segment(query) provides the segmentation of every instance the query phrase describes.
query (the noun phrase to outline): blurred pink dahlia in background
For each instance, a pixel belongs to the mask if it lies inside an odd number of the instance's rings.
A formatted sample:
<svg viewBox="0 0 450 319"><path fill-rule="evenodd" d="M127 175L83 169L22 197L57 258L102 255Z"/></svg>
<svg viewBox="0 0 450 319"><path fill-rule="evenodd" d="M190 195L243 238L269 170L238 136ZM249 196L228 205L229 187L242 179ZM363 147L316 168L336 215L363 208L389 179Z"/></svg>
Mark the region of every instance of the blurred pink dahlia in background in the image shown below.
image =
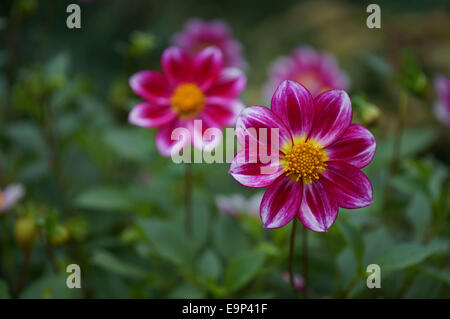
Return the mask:
<svg viewBox="0 0 450 319"><path fill-rule="evenodd" d="M435 87L438 98L435 107L435 112L437 119L446 125L450 127L450 77L446 77L441 75L436 78L435 83Z"/></svg>
<svg viewBox="0 0 450 319"><path fill-rule="evenodd" d="M221 20L206 21L196 18L187 21L182 31L174 35L172 41L173 44L181 48L190 54L195 54L202 49L209 46L217 46L223 53L225 66L234 66L245 70L247 68L247 64L243 56L243 49L241 43L233 37L231 29L227 23Z"/></svg>
<svg viewBox="0 0 450 319"><path fill-rule="evenodd" d="M259 216L259 209L263 195L265 193L259 192L249 198L247 198L240 194L222 195L218 195L215 200L217 207L223 212L229 215L234 217L238 217L243 214L246 214L250 216L257 217Z"/></svg>
<svg viewBox="0 0 450 319"><path fill-rule="evenodd" d="M264 91L265 96L270 98L273 94L280 83L285 80L292 80L300 83L307 88L314 97L325 90L334 89L339 89L348 90L349 86L349 80L346 74L340 70L335 59L331 54L323 52L318 52L308 46L304 46L293 50L289 56L276 59L269 69L268 80L265 86Z"/></svg>
<svg viewBox="0 0 450 319"><path fill-rule="evenodd" d="M165 156L169 156L175 143L180 148L180 142L171 138L172 132L177 128L186 128L190 134L190 140L185 138L181 143L181 149L193 143L196 148L206 150L212 150L221 142L217 137L207 141L202 138L204 131L209 128L220 128L233 125L237 116L244 106L237 96L246 86L246 77L240 69L232 67L223 68L223 57L221 51L215 47L208 47L201 50L192 57L182 49L175 47L170 47L163 52L161 62L163 72L148 70L141 71L133 75L129 82L133 91L144 100L133 108L129 115L129 122L135 125L147 128L157 127L156 144L158 151ZM194 125L194 120L201 120L201 130ZM193 134L195 129L198 134ZM193 138L197 135L201 138Z"/></svg>
<svg viewBox="0 0 450 319"><path fill-rule="evenodd" d="M10 209L21 200L25 193L25 190L23 186L19 184L8 185L4 190L0 190L0 213L5 212Z"/></svg>

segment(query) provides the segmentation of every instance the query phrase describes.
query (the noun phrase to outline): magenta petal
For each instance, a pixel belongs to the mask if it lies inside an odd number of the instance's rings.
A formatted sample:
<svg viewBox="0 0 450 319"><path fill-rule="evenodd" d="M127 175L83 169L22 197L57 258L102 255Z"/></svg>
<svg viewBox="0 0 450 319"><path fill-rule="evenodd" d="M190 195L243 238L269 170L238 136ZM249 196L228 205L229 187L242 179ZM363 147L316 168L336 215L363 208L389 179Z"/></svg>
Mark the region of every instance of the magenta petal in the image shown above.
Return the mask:
<svg viewBox="0 0 450 319"><path fill-rule="evenodd" d="M217 79L223 67L223 57L221 51L216 47L208 47L198 52L194 59L193 64L194 80L199 86L203 90L207 90Z"/></svg>
<svg viewBox="0 0 450 319"><path fill-rule="evenodd" d="M314 139L325 147L331 144L344 134L352 120L352 107L350 99L347 93L341 90L330 90L321 94L314 99L314 101L316 108L316 120L309 137Z"/></svg>
<svg viewBox="0 0 450 319"><path fill-rule="evenodd" d="M129 122L135 125L148 128L160 126L165 124L175 119L176 115L170 108L168 105L158 105L147 102L142 102L134 107L129 114Z"/></svg>
<svg viewBox="0 0 450 319"><path fill-rule="evenodd" d="M357 124L351 124L342 136L335 142L326 148L327 155L331 161L341 161L355 166L359 168L364 167L370 163L374 156L376 148L376 142L374 137L371 132L362 126Z"/></svg>
<svg viewBox="0 0 450 319"><path fill-rule="evenodd" d="M236 99L232 99L217 97L208 97L206 101L206 106L202 113L202 117L207 117L210 122L215 123L215 127L230 126L234 126L234 125L239 114L241 113L245 106L240 100Z"/></svg>
<svg viewBox="0 0 450 319"><path fill-rule="evenodd" d="M176 47L169 47L163 52L161 62L164 73L171 85L174 87L183 82L188 82L192 81L191 74L192 63L191 59L187 53L180 49Z"/></svg>
<svg viewBox="0 0 450 319"><path fill-rule="evenodd" d="M237 181L244 186L256 188L266 187L272 184L284 171L279 164L279 159L275 155L263 164L259 159L258 152L251 152L247 149L244 149L237 153L237 154L232 161L229 172L233 177Z"/></svg>
<svg viewBox="0 0 450 319"><path fill-rule="evenodd" d="M247 79L243 72L237 68L232 67L222 70L222 71L217 79L210 89L206 93L207 95L212 96L219 96L233 98L243 91L247 83Z"/></svg>
<svg viewBox="0 0 450 319"><path fill-rule="evenodd" d="M289 131L281 119L271 110L263 106L251 106L243 110L236 121L236 134L240 144L245 147L247 143L252 143L256 142L278 151L287 143L292 143L292 138ZM278 145L275 145L278 140ZM274 143L271 142L273 138Z"/></svg>
<svg viewBox="0 0 450 319"><path fill-rule="evenodd" d="M160 104L168 104L170 96L169 84L166 79L161 73L154 71L147 70L145 71L141 71L136 73L130 78L129 82L130 86L135 93L144 99L149 100L155 103Z"/></svg>
<svg viewBox="0 0 450 319"><path fill-rule="evenodd" d="M272 98L271 107L274 113L276 113L283 121L290 130L293 136L308 136L314 122L315 108L312 96L304 86L294 81L287 80L282 82L275 92Z"/></svg>
<svg viewBox="0 0 450 319"><path fill-rule="evenodd" d="M332 226L336 219L338 214L338 204L332 192L332 186L322 178L318 179L309 184L305 184L303 187L303 198L298 217L307 228L316 232L326 232Z"/></svg>
<svg viewBox="0 0 450 319"><path fill-rule="evenodd" d="M268 188L263 197L260 208L260 216L265 228L278 228L283 226L290 222L298 213L302 199L302 183L298 183L294 180L285 176L281 176Z"/></svg>
<svg viewBox="0 0 450 319"><path fill-rule="evenodd" d="M364 207L370 205L373 201L373 191L372 186L367 176L356 167L346 163L334 161L328 161L326 170L322 173L323 177L329 181L333 186L335 196L340 207L351 209Z"/></svg>
<svg viewBox="0 0 450 319"><path fill-rule="evenodd" d="M177 146L177 150L179 147L183 148L190 144L190 139L189 130L186 129L187 135L183 136L178 140L172 140L172 134L176 128L184 128L184 126L177 120L175 120L159 128L156 135L156 146L159 152L164 156L170 156L173 147Z"/></svg>

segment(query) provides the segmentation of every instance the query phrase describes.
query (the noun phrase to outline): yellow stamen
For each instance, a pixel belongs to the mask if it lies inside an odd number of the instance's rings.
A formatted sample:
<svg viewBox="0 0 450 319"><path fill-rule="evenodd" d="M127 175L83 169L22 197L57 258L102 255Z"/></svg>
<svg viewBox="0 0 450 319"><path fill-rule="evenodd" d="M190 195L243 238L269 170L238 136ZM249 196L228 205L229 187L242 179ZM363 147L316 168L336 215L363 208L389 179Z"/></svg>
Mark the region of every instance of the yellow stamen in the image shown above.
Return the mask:
<svg viewBox="0 0 450 319"><path fill-rule="evenodd" d="M199 113L203 109L205 104L204 102L205 98L203 93L197 85L193 83L185 83L178 86L175 90L171 98L171 106L174 111L182 117L185 118L193 117Z"/></svg>
<svg viewBox="0 0 450 319"><path fill-rule="evenodd" d="M327 164L324 162L328 160L328 156L322 146L313 140L305 140L305 138L298 138L294 140L294 145L283 147L283 152L286 154L282 160L282 166L283 166L287 176L292 176L297 182L301 179L305 184L309 184L318 179L321 173L326 169Z"/></svg>
<svg viewBox="0 0 450 319"><path fill-rule="evenodd" d="M0 203L1 205L4 201L4 196L2 192L0 190Z"/></svg>

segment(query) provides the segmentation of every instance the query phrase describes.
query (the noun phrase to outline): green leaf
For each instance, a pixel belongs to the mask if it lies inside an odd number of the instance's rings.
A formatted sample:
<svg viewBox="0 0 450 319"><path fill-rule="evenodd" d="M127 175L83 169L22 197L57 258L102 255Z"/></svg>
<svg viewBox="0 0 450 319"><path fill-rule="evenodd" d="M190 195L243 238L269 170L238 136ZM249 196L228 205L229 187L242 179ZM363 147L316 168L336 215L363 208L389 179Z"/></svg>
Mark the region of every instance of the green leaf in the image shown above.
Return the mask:
<svg viewBox="0 0 450 319"><path fill-rule="evenodd" d="M239 289L249 282L255 276L262 266L264 262L265 257L264 253L257 251L249 251L241 254L231 259L226 270L225 275L225 286L231 291L235 291Z"/></svg>
<svg viewBox="0 0 450 319"><path fill-rule="evenodd" d="M196 287L188 284L182 284L182 285L178 287L170 294L169 298L180 299L198 299L205 298L204 292L203 292Z"/></svg>
<svg viewBox="0 0 450 319"><path fill-rule="evenodd" d="M380 265L382 271L393 271L402 269L410 266L415 265L423 261L431 255L436 252L442 249L441 245L432 244L425 246L415 243L402 243L404 244L399 244L390 248L384 253L380 257L378 260L378 264Z"/></svg>
<svg viewBox="0 0 450 319"><path fill-rule="evenodd" d="M203 277L208 279L217 280L222 271L222 266L219 259L216 254L211 250L206 251L198 261L197 269L199 276Z"/></svg>
<svg viewBox="0 0 450 319"><path fill-rule="evenodd" d="M432 213L432 209L431 204L426 196L422 194L416 194L413 198L407 208L406 214L409 220L413 226L418 239L419 240L423 239L426 231L429 227L430 222Z"/></svg>
<svg viewBox="0 0 450 319"><path fill-rule="evenodd" d="M447 269L440 269L430 266L422 266L419 268L422 273L428 277L442 282L449 286L450 286L450 271Z"/></svg>
<svg viewBox="0 0 450 319"><path fill-rule="evenodd" d="M248 238L242 230L237 222L228 216L221 214L215 226L213 237L215 246L218 251L222 256L226 258L230 258L240 253L249 249L249 245Z"/></svg>
<svg viewBox="0 0 450 319"><path fill-rule="evenodd" d="M2 280L0 280L0 299L9 299L10 297L8 290L8 288L6 282Z"/></svg>
<svg viewBox="0 0 450 319"><path fill-rule="evenodd" d="M111 253L104 250L98 250L93 253L92 259L92 263L110 272L123 276L134 278L139 278L144 276L144 272L138 268L134 266L124 262L119 259Z"/></svg>
<svg viewBox="0 0 450 319"><path fill-rule="evenodd" d="M127 193L122 189L113 187L105 186L99 186L84 190L83 192L76 197L75 202L79 207L87 209L110 211L128 211L133 209L134 205L133 200L127 196Z"/></svg>
<svg viewBox="0 0 450 319"><path fill-rule="evenodd" d="M107 145L109 145L114 152L121 157L129 160L140 161L148 161L152 158L154 151L153 135L148 131L137 128L115 128L105 132L104 139Z"/></svg>
<svg viewBox="0 0 450 319"><path fill-rule="evenodd" d="M357 228L342 219L340 219L338 223L340 231L348 245L350 246L357 262L359 264L361 263L364 255L364 240L361 234Z"/></svg>
<svg viewBox="0 0 450 319"><path fill-rule="evenodd" d="M151 242L158 255L174 264L187 266L185 265L193 260L194 248L184 234L183 230L178 228L170 222L170 224L166 222L157 220L144 220L140 219L139 223L142 227L146 236Z"/></svg>

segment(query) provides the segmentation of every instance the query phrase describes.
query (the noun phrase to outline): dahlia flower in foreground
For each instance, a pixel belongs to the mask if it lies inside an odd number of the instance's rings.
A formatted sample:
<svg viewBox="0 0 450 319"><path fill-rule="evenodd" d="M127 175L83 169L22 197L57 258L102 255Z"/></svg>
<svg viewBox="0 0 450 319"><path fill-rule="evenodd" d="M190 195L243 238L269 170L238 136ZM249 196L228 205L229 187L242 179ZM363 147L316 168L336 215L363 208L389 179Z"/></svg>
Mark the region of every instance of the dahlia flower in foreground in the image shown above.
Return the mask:
<svg viewBox="0 0 450 319"><path fill-rule="evenodd" d="M435 106L435 111L436 117L446 125L450 127L450 77L445 77L441 75L436 78L435 82L435 86L438 97L438 100Z"/></svg>
<svg viewBox="0 0 450 319"><path fill-rule="evenodd" d="M299 47L292 52L289 57L280 57L273 63L269 70L269 78L265 88L265 92L266 96L270 97L281 82L285 80L292 80L300 83L307 88L314 97L321 93L322 91L332 89L340 89L347 90L349 87L349 81L346 75L339 68L335 59L331 54L318 52L309 47Z"/></svg>
<svg viewBox="0 0 450 319"><path fill-rule="evenodd" d="M169 156L175 143L179 146L179 141L170 139L174 128L186 128L190 133L190 139L184 139L181 143L183 148L191 143L198 149L212 150L220 143L220 139L214 138L208 141L202 138L204 131L209 128L220 128L234 124L237 116L244 106L237 96L246 86L246 77L239 69L231 67L223 69L223 59L221 51L213 46L201 50L194 57L190 57L187 53L175 46L164 50L161 61L163 73L151 70L140 71L132 76L129 82L132 89L135 93L145 100L134 107L129 114L129 121L135 125L148 128L158 127L156 138L156 146L162 155ZM194 126L194 120L201 120L201 129ZM193 135L195 129L198 133Z"/></svg>
<svg viewBox="0 0 450 319"><path fill-rule="evenodd" d="M3 190L0 190L0 213L6 211L10 209L23 197L25 192L23 186L18 184L14 184L7 187Z"/></svg>
<svg viewBox="0 0 450 319"><path fill-rule="evenodd" d="M352 108L350 99L346 92L339 90L329 90L313 99L310 93L299 83L292 81L284 81L277 89L273 96L270 109L263 106L253 106L245 109L238 118L236 125L239 143L244 147L233 159L229 172L241 185L257 188L268 187L261 202L260 217L265 228L276 228L284 226L297 216L306 227L317 232L325 232L332 226L338 216L338 207L351 209L365 207L373 202L373 192L371 182L360 169L370 163L375 153L376 143L373 135L365 128L360 125L352 124ZM272 147L272 139L261 138L258 133L260 128L267 128L268 133L272 128L279 129L277 134L279 149ZM261 161L258 153L244 141L256 142L260 150L270 150L271 162Z"/></svg>
<svg viewBox="0 0 450 319"><path fill-rule="evenodd" d="M182 31L174 36L172 40L173 44L183 49L190 54L195 54L202 49L209 46L217 46L222 52L224 56L224 64L227 66L232 66L244 69L246 68L247 64L242 55L242 46L240 42L233 37L230 27L223 21L219 20L205 21L196 18L187 21Z"/></svg>

